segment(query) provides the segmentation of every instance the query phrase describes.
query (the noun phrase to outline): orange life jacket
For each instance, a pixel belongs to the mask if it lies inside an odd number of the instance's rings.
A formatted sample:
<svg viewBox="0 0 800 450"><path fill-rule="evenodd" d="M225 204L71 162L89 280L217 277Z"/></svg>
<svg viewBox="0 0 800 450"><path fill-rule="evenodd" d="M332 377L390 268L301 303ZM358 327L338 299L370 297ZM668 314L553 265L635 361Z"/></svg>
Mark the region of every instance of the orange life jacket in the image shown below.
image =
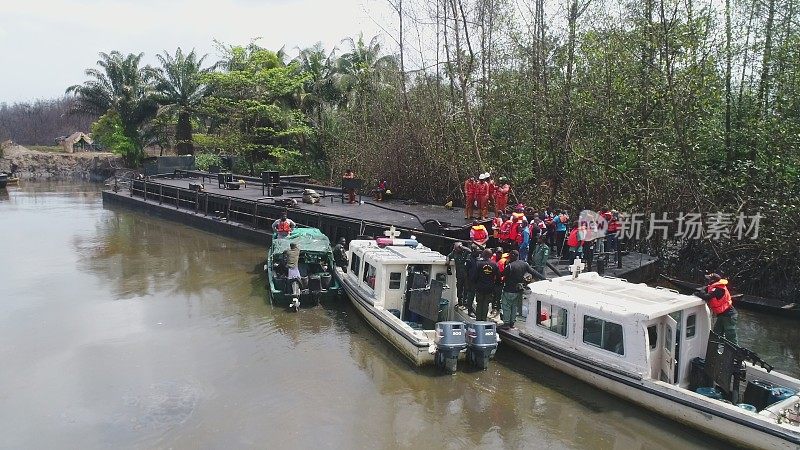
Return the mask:
<svg viewBox="0 0 800 450"><path fill-rule="evenodd" d="M286 221L280 221L277 226L277 232L283 233L287 233L291 232L291 226L288 220Z"/></svg>
<svg viewBox="0 0 800 450"><path fill-rule="evenodd" d="M727 279L722 279L707 286L707 293L712 293L714 289L719 288L724 291L723 297L718 299L717 298L713 298L708 301L708 305L714 314L718 315L723 313L733 306L732 297L727 287L728 281Z"/></svg>
<svg viewBox="0 0 800 450"><path fill-rule="evenodd" d="M480 244L485 243L488 239L488 233L484 225L480 224L471 227L470 236L472 241Z"/></svg>
<svg viewBox="0 0 800 450"><path fill-rule="evenodd" d="M500 258L497 262L498 268L501 275L500 277L501 281L505 281L505 275L503 274L506 264L508 263L509 253L503 253Z"/></svg>
<svg viewBox="0 0 800 450"><path fill-rule="evenodd" d="M578 238L578 231L579 231L578 227L575 227L570 233L568 237L567 242L568 247L578 247L580 244Z"/></svg>
<svg viewBox="0 0 800 450"><path fill-rule="evenodd" d="M501 217L494 217L492 221L492 224L493 234L495 238L498 238L500 233L500 229L502 226L503 222Z"/></svg>
<svg viewBox="0 0 800 450"><path fill-rule="evenodd" d="M498 238L501 240L508 240L509 238L510 232L512 228L512 222L510 219L503 222L503 223L500 227Z"/></svg>

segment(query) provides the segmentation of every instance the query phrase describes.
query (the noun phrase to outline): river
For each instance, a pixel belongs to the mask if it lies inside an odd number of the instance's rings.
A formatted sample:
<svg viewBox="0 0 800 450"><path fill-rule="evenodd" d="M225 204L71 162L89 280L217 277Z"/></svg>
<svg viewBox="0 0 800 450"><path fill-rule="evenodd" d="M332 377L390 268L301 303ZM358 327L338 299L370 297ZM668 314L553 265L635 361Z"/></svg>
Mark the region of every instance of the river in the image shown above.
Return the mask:
<svg viewBox="0 0 800 450"><path fill-rule="evenodd" d="M30 183L0 193L0 235L3 257L0 261L0 363L0 447L5 448L440 448L547 448L615 449L724 448L725 444L592 388L502 347L486 372L461 371L450 377L412 367L363 322L347 302L289 313L266 302L265 280L261 272L265 249L117 207L104 208L98 185ZM798 326L765 316L742 313L741 340L794 376L800 375Z"/></svg>

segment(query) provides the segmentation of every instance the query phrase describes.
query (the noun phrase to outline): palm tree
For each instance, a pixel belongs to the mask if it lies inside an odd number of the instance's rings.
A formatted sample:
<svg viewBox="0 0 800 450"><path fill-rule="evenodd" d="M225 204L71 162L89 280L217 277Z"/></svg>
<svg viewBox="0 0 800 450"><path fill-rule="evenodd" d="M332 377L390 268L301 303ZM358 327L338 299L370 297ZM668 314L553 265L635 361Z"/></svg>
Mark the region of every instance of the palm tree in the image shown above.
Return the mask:
<svg viewBox="0 0 800 450"><path fill-rule="evenodd" d="M322 125L323 108L327 105L337 101L340 97L340 92L334 78L335 72L335 58L334 51L327 53L319 41L313 46L299 51L299 55L294 60L299 70L308 77L305 83L300 103L303 110L319 129Z"/></svg>
<svg viewBox="0 0 800 450"><path fill-rule="evenodd" d="M74 94L77 98L73 111L99 116L111 111L118 115L125 134L141 152L142 142L140 127L156 112L156 105L152 98L151 72L147 68L139 66L144 53L123 55L116 50L109 53L101 53L97 64L100 68L89 68L84 72L89 79L82 84L69 87L66 92Z"/></svg>
<svg viewBox="0 0 800 450"><path fill-rule="evenodd" d="M165 51L163 55L157 55L161 67L153 70L153 76L155 80L155 93L154 98L162 107L158 113L177 117L177 123L175 127L175 136L177 154L193 154L192 119L196 114L202 100L209 94L209 89L203 80L202 75L211 71L214 67L202 68L206 55L198 58L194 50L185 55L180 47L176 51L174 56Z"/></svg>
<svg viewBox="0 0 800 450"><path fill-rule="evenodd" d="M395 59L392 55L381 56L381 47L378 36L373 37L367 45L364 41L362 33L356 42L353 38L348 38L342 41L349 45L350 51L338 57L336 70L339 88L345 93L344 102L349 103L355 101L362 103L363 97L376 91L380 86L384 86L389 74L397 67Z"/></svg>

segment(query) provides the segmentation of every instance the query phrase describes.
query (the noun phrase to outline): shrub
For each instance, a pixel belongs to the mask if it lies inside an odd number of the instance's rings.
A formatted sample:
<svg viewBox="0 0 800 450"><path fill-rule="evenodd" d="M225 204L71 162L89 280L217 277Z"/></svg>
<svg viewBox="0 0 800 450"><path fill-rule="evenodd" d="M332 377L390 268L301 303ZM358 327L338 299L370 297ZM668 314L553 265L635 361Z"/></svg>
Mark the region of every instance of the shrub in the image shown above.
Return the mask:
<svg viewBox="0 0 800 450"><path fill-rule="evenodd" d="M196 167L200 170L207 171L212 166L218 166L218 167L222 165L222 159L218 155L211 153L197 153L195 156L195 163Z"/></svg>

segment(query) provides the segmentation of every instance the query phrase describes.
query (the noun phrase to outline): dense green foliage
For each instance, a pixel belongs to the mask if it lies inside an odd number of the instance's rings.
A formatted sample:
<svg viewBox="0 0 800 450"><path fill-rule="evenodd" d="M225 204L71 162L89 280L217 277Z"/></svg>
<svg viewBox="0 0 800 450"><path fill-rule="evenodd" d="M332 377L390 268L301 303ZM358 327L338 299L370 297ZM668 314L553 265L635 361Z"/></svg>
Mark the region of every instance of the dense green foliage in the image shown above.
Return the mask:
<svg viewBox="0 0 800 450"><path fill-rule="evenodd" d="M237 155L252 172L271 166L286 172L307 172L322 181L335 183L347 166L367 181L385 178L398 195L425 201L461 200L463 178L484 170L510 177L514 188L512 199L539 207L596 208L605 205L624 211L649 213L718 212L762 214L758 240L648 240L638 244L687 272L714 268L773 294L796 295L800 268L796 258L800 242L800 54L796 0L727 0L722 4L672 0L616 1L571 0L561 5L543 0L435 0L411 3L393 0L398 25L391 37L400 51L385 53L377 39L346 39L341 48L327 51L320 45L300 50L296 59L256 46L218 45L223 57L213 70L201 70L203 58L164 55L161 82L150 87L190 116L189 137L178 138L207 153ZM136 89L142 96L120 96L115 76L138 83L145 79L131 62L114 51L99 62L104 71L86 71L93 80L73 89L87 109L115 109L124 124L147 126L128 117L129 103L137 104L148 89ZM191 86L191 107L178 94L178 86ZM180 76L169 71L170 66L186 67Z"/></svg>
<svg viewBox="0 0 800 450"><path fill-rule="evenodd" d="M123 157L125 160L134 165L138 165L141 161L142 155L140 149L133 140L126 134L124 126L118 114L112 110L102 116L93 124L91 129L94 140L105 148Z"/></svg>

